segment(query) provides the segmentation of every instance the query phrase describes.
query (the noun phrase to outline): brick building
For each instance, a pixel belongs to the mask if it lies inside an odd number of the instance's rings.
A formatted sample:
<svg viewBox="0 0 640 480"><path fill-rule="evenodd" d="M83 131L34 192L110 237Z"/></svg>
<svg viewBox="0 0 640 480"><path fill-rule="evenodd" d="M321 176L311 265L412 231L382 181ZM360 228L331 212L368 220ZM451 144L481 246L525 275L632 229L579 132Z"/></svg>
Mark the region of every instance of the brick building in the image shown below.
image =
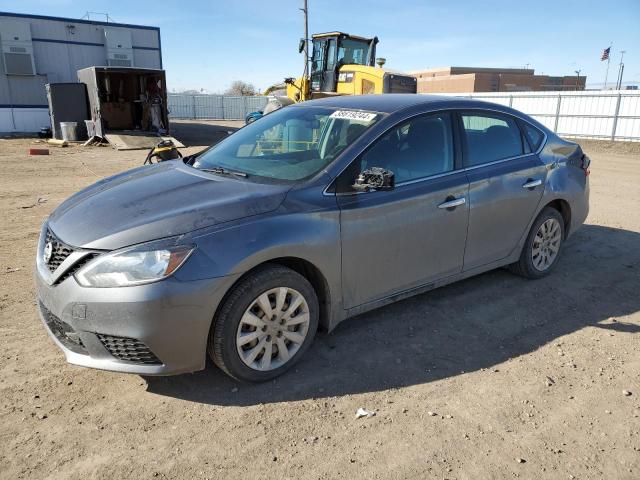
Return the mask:
<svg viewBox="0 0 640 480"><path fill-rule="evenodd" d="M560 76L536 75L533 69L511 69L460 67L443 67L411 72L417 79L417 92L422 93L454 93L477 92L526 91L584 90L587 76Z"/></svg>

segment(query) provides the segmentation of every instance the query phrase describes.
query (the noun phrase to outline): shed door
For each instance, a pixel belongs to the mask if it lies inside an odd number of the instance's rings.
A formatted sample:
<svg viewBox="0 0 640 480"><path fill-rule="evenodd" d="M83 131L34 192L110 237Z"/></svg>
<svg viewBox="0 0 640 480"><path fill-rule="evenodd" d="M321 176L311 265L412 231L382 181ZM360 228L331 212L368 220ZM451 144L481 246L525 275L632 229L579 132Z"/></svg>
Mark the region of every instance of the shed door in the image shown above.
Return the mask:
<svg viewBox="0 0 640 480"><path fill-rule="evenodd" d="M89 112L86 87L84 83L55 83L46 85L53 136L57 139L62 139L62 135L60 126L60 122L77 122L78 126L78 139L82 140L86 138L86 125L84 121L89 119Z"/></svg>

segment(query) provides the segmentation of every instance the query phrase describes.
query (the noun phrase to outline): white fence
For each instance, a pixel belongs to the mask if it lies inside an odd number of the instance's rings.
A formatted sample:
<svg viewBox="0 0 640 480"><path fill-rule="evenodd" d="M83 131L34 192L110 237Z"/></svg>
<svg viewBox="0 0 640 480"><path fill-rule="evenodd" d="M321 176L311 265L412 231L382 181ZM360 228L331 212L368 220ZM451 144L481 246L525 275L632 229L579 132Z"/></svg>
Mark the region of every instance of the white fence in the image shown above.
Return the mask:
<svg viewBox="0 0 640 480"><path fill-rule="evenodd" d="M640 91L621 90L617 91L546 92L507 92L460 94L447 94L452 96L469 97L510 106L531 116L561 136L626 141L640 141Z"/></svg>
<svg viewBox="0 0 640 480"><path fill-rule="evenodd" d="M640 141L640 91L621 90L617 91L549 92L507 92L460 94L447 94L453 96L471 97L510 106L531 116L562 136L625 141ZM269 100L267 96L236 96L168 94L168 104L171 118L190 119L226 119L243 120L248 113L263 109Z"/></svg>
<svg viewBox="0 0 640 480"><path fill-rule="evenodd" d="M248 113L261 110L265 107L270 97L262 96L239 96L207 95L169 94L168 99L169 117L177 119L210 119L243 120Z"/></svg>

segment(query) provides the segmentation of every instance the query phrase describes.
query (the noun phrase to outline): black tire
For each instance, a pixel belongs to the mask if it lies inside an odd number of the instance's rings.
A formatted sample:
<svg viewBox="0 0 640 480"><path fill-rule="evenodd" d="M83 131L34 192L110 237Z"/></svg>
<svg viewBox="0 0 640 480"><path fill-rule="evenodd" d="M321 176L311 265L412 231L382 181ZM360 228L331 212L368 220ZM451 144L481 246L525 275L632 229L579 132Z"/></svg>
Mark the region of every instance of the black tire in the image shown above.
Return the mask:
<svg viewBox="0 0 640 480"><path fill-rule="evenodd" d="M519 260L513 264L509 265L509 269L514 273L529 279L538 279L547 276L556 266L560 258L565 237L565 229L564 220L559 211L551 207L545 207L533 223L528 235ZM561 231L560 238L560 247L558 253L551 264L546 269L542 270L535 268L532 257L533 244L536 234L543 223L552 218L559 222Z"/></svg>
<svg viewBox="0 0 640 480"><path fill-rule="evenodd" d="M317 296L312 286L306 278L293 270L273 263L251 273L244 278L228 293L214 318L208 341L208 353L215 364L228 375L240 381L259 382L272 379L284 373L299 361L312 342L318 327L319 309ZM308 305L310 317L306 337L298 351L285 363L279 367L268 371L261 371L255 370L246 365L240 357L236 345L236 336L242 316L250 306L262 293L277 287L287 287L295 289L302 294Z"/></svg>

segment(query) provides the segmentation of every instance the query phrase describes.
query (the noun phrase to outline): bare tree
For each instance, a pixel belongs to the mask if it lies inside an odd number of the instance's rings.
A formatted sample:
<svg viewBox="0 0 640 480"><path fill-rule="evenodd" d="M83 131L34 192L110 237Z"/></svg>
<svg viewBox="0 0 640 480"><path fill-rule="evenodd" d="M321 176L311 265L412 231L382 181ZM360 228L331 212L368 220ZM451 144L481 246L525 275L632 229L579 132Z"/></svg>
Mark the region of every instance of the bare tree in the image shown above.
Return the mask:
<svg viewBox="0 0 640 480"><path fill-rule="evenodd" d="M255 87L253 84L239 80L235 80L231 85L225 92L226 95L245 96L250 96L258 94Z"/></svg>

